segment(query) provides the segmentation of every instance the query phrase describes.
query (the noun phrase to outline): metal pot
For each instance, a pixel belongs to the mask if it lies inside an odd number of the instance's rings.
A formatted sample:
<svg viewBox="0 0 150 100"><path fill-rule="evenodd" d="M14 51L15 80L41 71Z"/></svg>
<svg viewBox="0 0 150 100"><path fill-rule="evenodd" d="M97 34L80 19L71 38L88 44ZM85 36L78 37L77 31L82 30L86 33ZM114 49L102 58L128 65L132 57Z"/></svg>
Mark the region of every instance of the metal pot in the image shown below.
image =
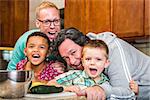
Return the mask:
<svg viewBox="0 0 150 100"><path fill-rule="evenodd" d="M0 97L3 98L19 98L25 96L27 92L31 81L34 76L34 72L30 70L16 70L10 71L4 70L0 70Z"/></svg>

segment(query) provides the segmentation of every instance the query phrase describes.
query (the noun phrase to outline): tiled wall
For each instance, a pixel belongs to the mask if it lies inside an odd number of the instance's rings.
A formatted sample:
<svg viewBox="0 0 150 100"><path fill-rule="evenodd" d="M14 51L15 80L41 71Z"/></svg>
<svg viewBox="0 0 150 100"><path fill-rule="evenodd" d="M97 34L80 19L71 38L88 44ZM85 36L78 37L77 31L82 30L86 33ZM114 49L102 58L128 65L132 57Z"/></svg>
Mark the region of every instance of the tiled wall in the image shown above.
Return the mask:
<svg viewBox="0 0 150 100"><path fill-rule="evenodd" d="M146 43L134 43L133 46L134 46L141 51L150 56L150 42Z"/></svg>
<svg viewBox="0 0 150 100"><path fill-rule="evenodd" d="M8 62L7 61L3 59L2 55L2 51L0 51L0 69L6 69L7 67Z"/></svg>

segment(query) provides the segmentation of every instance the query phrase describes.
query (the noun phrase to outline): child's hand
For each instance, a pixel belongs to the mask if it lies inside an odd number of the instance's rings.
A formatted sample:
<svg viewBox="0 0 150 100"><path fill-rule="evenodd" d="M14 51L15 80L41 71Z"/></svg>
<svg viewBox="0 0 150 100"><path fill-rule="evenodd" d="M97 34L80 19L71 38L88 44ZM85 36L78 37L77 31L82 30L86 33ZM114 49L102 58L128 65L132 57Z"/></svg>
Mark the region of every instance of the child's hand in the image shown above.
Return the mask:
<svg viewBox="0 0 150 100"><path fill-rule="evenodd" d="M75 85L71 85L73 86L68 86L64 88L64 91L69 92L74 92L78 94L81 90L79 86Z"/></svg>
<svg viewBox="0 0 150 100"><path fill-rule="evenodd" d="M132 91L136 94L138 94L139 90L138 84L133 80L131 80L129 84Z"/></svg>
<svg viewBox="0 0 150 100"><path fill-rule="evenodd" d="M48 83L47 81L47 85L53 85L58 87L62 86L61 85L57 83L56 79L54 79L50 80Z"/></svg>
<svg viewBox="0 0 150 100"><path fill-rule="evenodd" d="M56 61L50 65L52 66L52 67L60 73L64 73L64 71L65 67L63 63Z"/></svg>

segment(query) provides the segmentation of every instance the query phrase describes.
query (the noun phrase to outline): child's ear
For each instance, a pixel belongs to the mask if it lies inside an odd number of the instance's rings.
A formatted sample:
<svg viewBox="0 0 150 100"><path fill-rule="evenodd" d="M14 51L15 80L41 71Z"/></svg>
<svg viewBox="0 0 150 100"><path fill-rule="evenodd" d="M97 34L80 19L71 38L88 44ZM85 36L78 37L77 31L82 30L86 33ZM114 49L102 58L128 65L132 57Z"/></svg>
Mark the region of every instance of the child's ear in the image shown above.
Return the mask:
<svg viewBox="0 0 150 100"><path fill-rule="evenodd" d="M27 48L25 48L24 51L25 56L27 56Z"/></svg>
<svg viewBox="0 0 150 100"><path fill-rule="evenodd" d="M84 58L82 56L81 61L82 66L84 66L85 62L84 64Z"/></svg>
<svg viewBox="0 0 150 100"><path fill-rule="evenodd" d="M47 57L51 54L51 50L49 49L47 52L47 56L45 57Z"/></svg>
<svg viewBox="0 0 150 100"><path fill-rule="evenodd" d="M36 19L36 22L35 23L37 28L41 27L40 26L40 22Z"/></svg>
<svg viewBox="0 0 150 100"><path fill-rule="evenodd" d="M105 67L103 68L107 68L110 64L110 60L109 62L108 58L105 64Z"/></svg>
<svg viewBox="0 0 150 100"><path fill-rule="evenodd" d="M49 56L51 53L49 49L47 52L46 58L45 56L46 61L49 61Z"/></svg>

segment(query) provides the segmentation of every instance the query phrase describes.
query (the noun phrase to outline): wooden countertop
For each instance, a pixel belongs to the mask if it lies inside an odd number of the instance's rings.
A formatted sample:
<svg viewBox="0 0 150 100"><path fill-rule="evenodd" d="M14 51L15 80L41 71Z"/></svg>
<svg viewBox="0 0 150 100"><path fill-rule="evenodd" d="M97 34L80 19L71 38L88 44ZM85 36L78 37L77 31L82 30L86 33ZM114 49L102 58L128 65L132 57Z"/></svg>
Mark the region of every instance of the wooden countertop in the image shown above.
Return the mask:
<svg viewBox="0 0 150 100"><path fill-rule="evenodd" d="M0 47L0 50L6 50L10 51L14 49L13 47Z"/></svg>

